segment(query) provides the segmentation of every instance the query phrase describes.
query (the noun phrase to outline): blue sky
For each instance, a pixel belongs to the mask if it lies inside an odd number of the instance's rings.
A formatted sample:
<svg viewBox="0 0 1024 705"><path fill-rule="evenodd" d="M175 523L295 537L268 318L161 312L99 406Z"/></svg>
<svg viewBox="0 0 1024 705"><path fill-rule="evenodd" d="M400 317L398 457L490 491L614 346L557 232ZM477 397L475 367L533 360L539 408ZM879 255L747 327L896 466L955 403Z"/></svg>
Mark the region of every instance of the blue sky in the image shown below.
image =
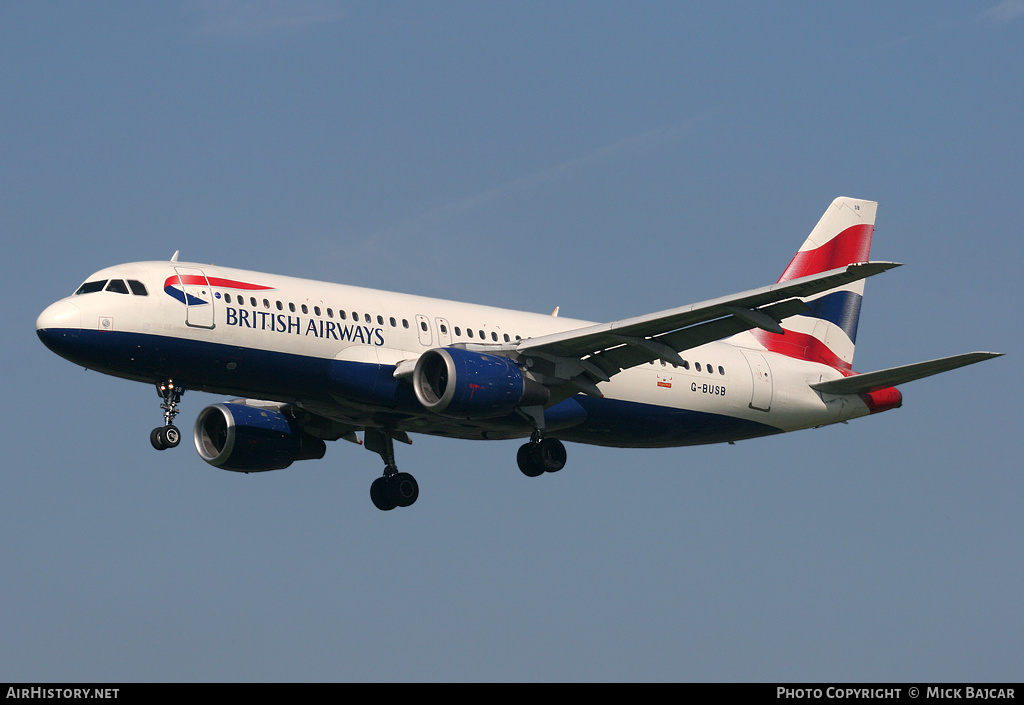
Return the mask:
<svg viewBox="0 0 1024 705"><path fill-rule="evenodd" d="M0 8L0 217L5 315L0 505L0 681L466 680L1019 681L1024 644L1020 379L1024 83L1024 1L823 3L365 2L186 0L179 2L6 2ZM571 445L565 471L530 481L515 466L516 443L471 443L421 437L398 450L400 466L418 477L422 496L413 509L381 514L368 501L380 459L353 444L333 444L325 458L272 473L240 476L210 468L187 446L157 454L147 436L162 418L153 389L78 369L46 351L33 334L35 316L98 269L121 262L171 257L437 296L601 321L644 313L773 283L831 199L841 195L880 201L873 257L907 264L868 282L854 367L864 371L972 350L997 350L1007 357L906 386L903 409L843 425L726 446L622 451ZM215 396L188 393L179 420L184 429Z"/></svg>

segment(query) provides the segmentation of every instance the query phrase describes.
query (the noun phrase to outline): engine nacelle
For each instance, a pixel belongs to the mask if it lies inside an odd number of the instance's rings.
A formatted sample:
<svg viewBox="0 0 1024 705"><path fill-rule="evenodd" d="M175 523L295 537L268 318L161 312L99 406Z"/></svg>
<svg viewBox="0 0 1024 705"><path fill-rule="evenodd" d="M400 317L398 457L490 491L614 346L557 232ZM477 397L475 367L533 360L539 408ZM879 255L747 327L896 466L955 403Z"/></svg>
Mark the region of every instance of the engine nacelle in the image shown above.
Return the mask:
<svg viewBox="0 0 1024 705"><path fill-rule="evenodd" d="M465 419L495 418L506 415L519 406L542 405L548 401L549 390L541 384L524 377L516 364L508 358L455 348L436 348L423 353L417 361L413 376L413 386L419 402L430 411L446 417Z"/></svg>
<svg viewBox="0 0 1024 705"><path fill-rule="evenodd" d="M266 471L286 468L296 460L322 458L327 450L324 441L303 432L295 421L275 410L230 403L220 403L208 406L199 413L194 426L194 444L203 460L221 469L244 472Z"/></svg>

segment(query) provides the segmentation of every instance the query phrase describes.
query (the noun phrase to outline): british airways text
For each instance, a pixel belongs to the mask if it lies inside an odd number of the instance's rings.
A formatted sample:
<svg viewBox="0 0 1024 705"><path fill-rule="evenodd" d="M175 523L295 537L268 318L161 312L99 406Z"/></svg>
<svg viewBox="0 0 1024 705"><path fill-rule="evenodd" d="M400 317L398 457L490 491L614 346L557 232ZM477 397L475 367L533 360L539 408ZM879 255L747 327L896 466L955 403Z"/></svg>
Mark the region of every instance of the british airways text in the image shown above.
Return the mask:
<svg viewBox="0 0 1024 705"><path fill-rule="evenodd" d="M290 334L303 335L378 346L384 346L383 329L355 324L344 325L330 321L309 318L304 324L302 317L264 311L255 311L225 307L226 315L225 325Z"/></svg>

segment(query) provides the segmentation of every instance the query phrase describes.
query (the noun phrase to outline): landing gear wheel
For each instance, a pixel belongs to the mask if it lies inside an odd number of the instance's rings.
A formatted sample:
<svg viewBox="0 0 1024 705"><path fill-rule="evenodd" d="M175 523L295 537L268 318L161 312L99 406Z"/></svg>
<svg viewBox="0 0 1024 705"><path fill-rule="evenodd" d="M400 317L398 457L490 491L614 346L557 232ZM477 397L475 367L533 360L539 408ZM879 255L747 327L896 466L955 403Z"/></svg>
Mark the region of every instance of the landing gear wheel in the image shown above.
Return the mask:
<svg viewBox="0 0 1024 705"><path fill-rule="evenodd" d="M180 443L180 431L174 425L170 425L163 427L159 427L152 430L150 436L150 440L153 447L158 450L163 450L175 447Z"/></svg>
<svg viewBox="0 0 1024 705"><path fill-rule="evenodd" d="M164 443L167 448L173 448L179 445L181 437L179 430L175 425L167 425L162 430L162 438Z"/></svg>
<svg viewBox="0 0 1024 705"><path fill-rule="evenodd" d="M371 500L375 507L383 511L389 511L398 506L389 492L389 487L388 478L384 477L379 477L371 483L370 492Z"/></svg>
<svg viewBox="0 0 1024 705"><path fill-rule="evenodd" d="M567 453L563 444L558 439L552 438L545 438L536 444L539 461L545 472L556 472L560 470L565 466L567 459Z"/></svg>
<svg viewBox="0 0 1024 705"><path fill-rule="evenodd" d="M371 483L370 496L374 506L383 511L389 511L397 507L408 507L414 503L418 497L419 492L418 483L410 473L396 473L388 476L379 477Z"/></svg>
<svg viewBox="0 0 1024 705"><path fill-rule="evenodd" d="M528 477L537 477L543 474L544 470L535 459L535 444L531 443L527 443L520 447L517 454L517 463L522 473Z"/></svg>
<svg viewBox="0 0 1024 705"><path fill-rule="evenodd" d="M152 430L150 436L150 441L155 450L164 450L168 448L164 441L163 436L164 427L159 427Z"/></svg>
<svg viewBox="0 0 1024 705"><path fill-rule="evenodd" d="M567 453L564 446L557 438L541 438L540 440L528 443L520 447L517 456L517 460L520 470L529 477L536 477L546 472L557 472L565 466L567 458Z"/></svg>
<svg viewBox="0 0 1024 705"><path fill-rule="evenodd" d="M419 490L418 484L413 476L408 473L400 472L390 478L389 488L397 506L402 507L407 507L413 504L418 497Z"/></svg>

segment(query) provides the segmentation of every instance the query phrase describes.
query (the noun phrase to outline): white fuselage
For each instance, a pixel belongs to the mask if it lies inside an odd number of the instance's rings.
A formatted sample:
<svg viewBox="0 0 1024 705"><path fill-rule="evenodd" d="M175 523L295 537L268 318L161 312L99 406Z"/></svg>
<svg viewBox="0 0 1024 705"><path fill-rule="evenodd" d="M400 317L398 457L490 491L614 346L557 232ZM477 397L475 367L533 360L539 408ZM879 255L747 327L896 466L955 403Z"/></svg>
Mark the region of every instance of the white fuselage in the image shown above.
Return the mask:
<svg viewBox="0 0 1024 705"><path fill-rule="evenodd" d="M374 425L384 413L398 429L468 438L504 438L530 435L530 425L520 417L472 424L439 418L411 403L394 371L435 347L487 345L512 351L518 340L591 326L591 322L207 265L173 262L142 262L115 266L96 273L87 282L121 281L143 283L147 295L106 290L77 294L54 304L39 317L38 329L54 332L59 341L46 343L65 358L107 373L147 383L178 376L188 388L275 401L302 403L319 414L356 426ZM660 360L621 371L598 386L603 399L580 394L553 408L553 433L568 440L619 446L661 446L717 442L829 424L868 414L870 408L856 395L831 395L813 391L808 385L843 376L835 368L766 351L749 332L682 352L685 367ZM352 388L345 377L371 375ZM559 405L572 406L560 422Z"/></svg>

